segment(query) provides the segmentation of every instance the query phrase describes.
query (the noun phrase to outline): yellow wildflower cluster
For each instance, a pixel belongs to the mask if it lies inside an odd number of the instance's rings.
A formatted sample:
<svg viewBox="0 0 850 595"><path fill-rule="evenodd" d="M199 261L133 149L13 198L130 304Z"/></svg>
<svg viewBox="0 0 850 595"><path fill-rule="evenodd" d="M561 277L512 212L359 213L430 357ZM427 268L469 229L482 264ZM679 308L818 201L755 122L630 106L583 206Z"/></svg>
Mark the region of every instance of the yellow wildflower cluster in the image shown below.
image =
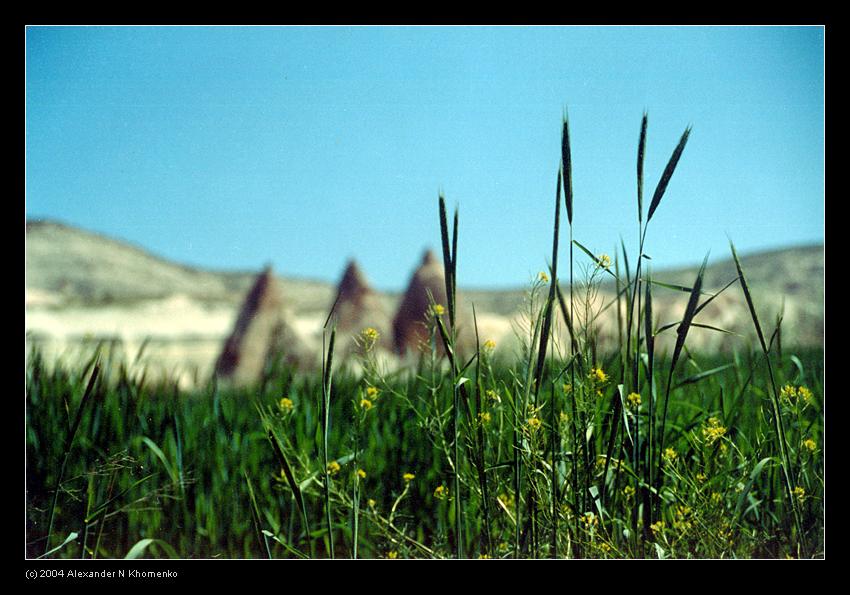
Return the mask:
<svg viewBox="0 0 850 595"><path fill-rule="evenodd" d="M805 490L803 487L797 486L793 489L793 493L795 497L796 497L798 501L803 502L805 498L806 494Z"/></svg>
<svg viewBox="0 0 850 595"><path fill-rule="evenodd" d="M489 389L485 391L485 395L488 400L494 403L500 403L501 401L499 394L493 389Z"/></svg>
<svg viewBox="0 0 850 595"><path fill-rule="evenodd" d="M658 534L662 532L665 526L665 521L661 520L650 525L650 528L654 534Z"/></svg>
<svg viewBox="0 0 850 595"><path fill-rule="evenodd" d="M333 461L327 465L327 474L333 476L338 474L341 468L339 462Z"/></svg>
<svg viewBox="0 0 850 595"><path fill-rule="evenodd" d="M278 404L279 409L285 414L289 413L293 410L294 406L293 401L289 398L285 397L281 398Z"/></svg>
<svg viewBox="0 0 850 595"><path fill-rule="evenodd" d="M485 553L481 553L480 555L479 553L478 559L491 559L490 555L489 555Z"/></svg>
<svg viewBox="0 0 850 595"><path fill-rule="evenodd" d="M527 420L527 423L530 430L535 431L539 429L541 425L541 421L538 417L532 417Z"/></svg>
<svg viewBox="0 0 850 595"><path fill-rule="evenodd" d="M386 555L387 559L397 559L398 557L398 552L394 550L389 550Z"/></svg>
<svg viewBox="0 0 850 595"><path fill-rule="evenodd" d="M689 506L681 505L677 507L675 514L675 519L673 525L676 530L683 532L692 528L693 524L691 519L692 515L692 510Z"/></svg>
<svg viewBox="0 0 850 595"><path fill-rule="evenodd" d="M676 462L678 455L673 448L668 447L664 451L663 455L662 455L665 462L672 464Z"/></svg>
<svg viewBox="0 0 850 595"><path fill-rule="evenodd" d="M366 394L368 398L375 399L379 396L379 391L376 387L372 386L368 386L366 389Z"/></svg>
<svg viewBox="0 0 850 595"><path fill-rule="evenodd" d="M703 483L706 481L707 477L705 473L701 472L700 472L696 474L696 479L699 483Z"/></svg>
<svg viewBox="0 0 850 595"><path fill-rule="evenodd" d="M587 528L592 528L598 526L598 517L592 512L586 512L582 517L582 521Z"/></svg>
<svg viewBox="0 0 850 595"><path fill-rule="evenodd" d="M515 502L514 496L505 493L501 493L497 498L504 507L510 510L514 508Z"/></svg>
<svg viewBox="0 0 850 595"><path fill-rule="evenodd" d="M445 312L445 307L440 304L434 304L431 309L432 314L435 316L442 316Z"/></svg>
<svg viewBox="0 0 850 595"><path fill-rule="evenodd" d="M485 351L490 351L494 350L496 346L496 342L491 339L489 339L484 342L484 347Z"/></svg>
<svg viewBox="0 0 850 595"><path fill-rule="evenodd" d="M625 498L625 499L630 500L635 496L636 492L635 488L632 486L625 486L623 489L623 494Z"/></svg>
<svg viewBox="0 0 850 595"><path fill-rule="evenodd" d="M606 254L600 254L597 259L597 264L599 268L605 269L609 269L611 265L611 257Z"/></svg>
<svg viewBox="0 0 850 595"><path fill-rule="evenodd" d="M433 494L436 499L441 500L445 500L448 496L449 491L446 486L441 484L435 489Z"/></svg>
<svg viewBox="0 0 850 595"><path fill-rule="evenodd" d="M371 327L367 327L361 331L361 341L363 346L367 351L371 349L376 343L380 335L376 329Z"/></svg>
<svg viewBox="0 0 850 595"><path fill-rule="evenodd" d="M486 425L490 423L491 421L491 415L490 413L485 411L486 412L480 412L478 415L480 422L482 425Z"/></svg>
<svg viewBox="0 0 850 595"><path fill-rule="evenodd" d="M803 447L811 453L815 452L817 448L817 444L816 443L813 439L809 438L805 440L804 440L802 444Z"/></svg>
<svg viewBox="0 0 850 595"><path fill-rule="evenodd" d="M375 508L377 503L375 499L370 498L370 499L367 500L367 504L369 507L369 508L373 509Z"/></svg>
<svg viewBox="0 0 850 595"><path fill-rule="evenodd" d="M711 445L726 434L727 428L722 425L719 419L715 417L710 417L706 424L702 429L703 438L705 439L706 445Z"/></svg>
<svg viewBox="0 0 850 595"><path fill-rule="evenodd" d="M608 383L610 378L601 367L593 367L588 375L588 379L593 389L595 389L597 396L602 396L602 390Z"/></svg>
<svg viewBox="0 0 850 595"><path fill-rule="evenodd" d="M539 271L538 277L539 281L545 284L549 282L549 277L545 272L541 271L540 273Z"/></svg>
<svg viewBox="0 0 850 595"><path fill-rule="evenodd" d="M600 366L599 368L593 367L590 373L589 378L592 382L598 385L603 385L608 383L609 377Z"/></svg>
<svg viewBox="0 0 850 595"><path fill-rule="evenodd" d="M360 404L361 410L362 408L365 412L369 410L373 407L373 403L368 399L364 398L365 399L361 399Z"/></svg>
<svg viewBox="0 0 850 595"><path fill-rule="evenodd" d="M415 480L415 475L411 473L408 472L403 474L403 480L407 483L411 482L414 478Z"/></svg>
<svg viewBox="0 0 850 595"><path fill-rule="evenodd" d="M632 392L627 397L629 404L634 408L639 408L641 404L641 394Z"/></svg>
<svg viewBox="0 0 850 595"><path fill-rule="evenodd" d="M365 479L367 475L364 469L361 468L357 470L357 474L359 478L364 479Z"/></svg>
<svg viewBox="0 0 850 595"><path fill-rule="evenodd" d="M804 386L799 386L795 388L793 385L788 384L781 388L780 393L780 398L788 403L793 404L797 402L798 400L803 401L804 404L808 404L811 400L813 395L810 389Z"/></svg>

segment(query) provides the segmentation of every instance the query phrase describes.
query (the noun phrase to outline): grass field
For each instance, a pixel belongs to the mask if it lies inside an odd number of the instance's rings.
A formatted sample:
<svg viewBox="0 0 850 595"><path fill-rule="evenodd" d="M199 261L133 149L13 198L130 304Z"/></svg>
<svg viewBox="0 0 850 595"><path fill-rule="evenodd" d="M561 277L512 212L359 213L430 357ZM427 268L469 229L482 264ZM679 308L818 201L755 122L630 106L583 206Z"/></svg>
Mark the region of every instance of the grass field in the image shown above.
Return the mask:
<svg viewBox="0 0 850 595"><path fill-rule="evenodd" d="M756 314L759 296L750 294L742 268L723 291L742 291L753 319L752 334L727 356L689 352L687 332L700 325L699 312L716 295L702 291L702 268L690 287L668 287L653 282L643 258L644 237L689 138L684 132L645 211L643 203L643 165L647 120L643 119L638 147L638 253L595 256L574 238L568 121L564 120L561 167L556 179L552 261L528 290L525 324L516 329L522 347L510 353L482 337L468 354L456 349L455 312L458 212L450 224L442 196L439 201L447 304L434 304L423 321L431 337L415 367L391 373L382 370L374 354L375 331L363 329L357 372L335 360L333 317L328 321L324 371L304 375L272 364L258 387L236 390L215 384L185 394L166 382L155 383L105 350L72 369L48 366L33 352L27 363L27 556L69 558L155 557L202 558L330 557L389 558L682 558L801 558L823 556L823 351L796 351L781 343L781 317L766 327ZM599 353L594 336L595 291L604 278L616 280L620 349ZM654 291L685 291L690 299L680 321L659 327L651 312ZM562 209L569 229L569 263L559 263ZM657 354L655 340L662 334L675 336L675 347ZM584 276L574 278L580 260Z"/></svg>

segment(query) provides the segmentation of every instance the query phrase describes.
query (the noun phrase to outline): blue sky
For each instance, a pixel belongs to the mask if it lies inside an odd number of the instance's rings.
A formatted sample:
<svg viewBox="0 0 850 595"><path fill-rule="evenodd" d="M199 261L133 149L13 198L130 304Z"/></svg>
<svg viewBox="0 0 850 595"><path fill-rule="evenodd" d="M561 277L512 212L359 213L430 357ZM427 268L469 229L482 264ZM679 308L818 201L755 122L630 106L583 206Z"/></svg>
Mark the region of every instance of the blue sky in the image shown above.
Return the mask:
<svg viewBox="0 0 850 595"><path fill-rule="evenodd" d="M402 290L425 247L439 248L438 191L460 209L458 284L463 287L513 287L523 285L550 260L554 193L564 109L569 113L573 151L574 237L595 251L612 253L622 237L631 252L637 251L635 162L641 115L649 112L645 184L646 206L671 152L687 125L694 130L648 233L647 248L656 268L698 263L709 250L713 259L728 257L728 236L744 252L824 241L824 30L819 27L167 27L29 27L26 31L26 216L51 218L130 241L164 257L184 263L219 269L258 269L271 262L279 274L337 281L348 258L356 257L375 287Z"/></svg>

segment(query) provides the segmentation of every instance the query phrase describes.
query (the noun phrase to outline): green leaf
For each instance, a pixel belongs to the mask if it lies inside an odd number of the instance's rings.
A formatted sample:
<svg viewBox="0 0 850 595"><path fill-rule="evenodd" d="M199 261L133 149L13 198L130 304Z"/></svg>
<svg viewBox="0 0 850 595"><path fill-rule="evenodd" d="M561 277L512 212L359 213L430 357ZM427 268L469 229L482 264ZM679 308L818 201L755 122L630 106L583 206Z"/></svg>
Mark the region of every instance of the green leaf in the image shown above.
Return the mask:
<svg viewBox="0 0 850 595"><path fill-rule="evenodd" d="M765 465L772 460L772 457L766 457L757 463L750 475L748 480L743 490L739 495L736 506L735 515L735 519L737 520L741 512L741 510L753 485L757 479Z"/></svg>
<svg viewBox="0 0 850 595"><path fill-rule="evenodd" d="M46 552L40 556L38 556L38 559L46 557L58 551L63 548L72 541L76 540L78 536L78 532L71 532L65 540L58 546Z"/></svg>
<svg viewBox="0 0 850 595"><path fill-rule="evenodd" d="M677 384L676 389L688 384L692 384L730 368L734 366L734 364L730 363L697 374L684 379Z"/></svg>
<svg viewBox="0 0 850 595"><path fill-rule="evenodd" d="M178 483L178 476L174 467L172 466L163 452L150 438L144 436L140 438L144 444L149 448L162 463L174 484Z"/></svg>
<svg viewBox="0 0 850 595"><path fill-rule="evenodd" d="M164 541L159 539L146 538L139 541L129 550L124 559L139 559L152 544L162 548L170 558L175 559L180 557L171 545Z"/></svg>

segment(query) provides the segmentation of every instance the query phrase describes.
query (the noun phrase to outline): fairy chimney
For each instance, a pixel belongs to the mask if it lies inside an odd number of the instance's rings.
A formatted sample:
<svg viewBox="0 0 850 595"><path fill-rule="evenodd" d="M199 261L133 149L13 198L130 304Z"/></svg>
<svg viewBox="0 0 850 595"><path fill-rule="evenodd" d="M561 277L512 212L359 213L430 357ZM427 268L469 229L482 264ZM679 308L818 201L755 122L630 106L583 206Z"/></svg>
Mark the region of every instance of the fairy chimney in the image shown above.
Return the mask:
<svg viewBox="0 0 850 595"><path fill-rule="evenodd" d="M426 317L430 308L429 291L435 302L448 311L443 267L437 260L432 250L427 250L421 264L412 277L401 301L393 323L393 330L396 351L402 356L409 350L416 351L430 339L426 321ZM438 351L442 353L442 343L438 337L437 342ZM448 315L442 318L448 327Z"/></svg>
<svg viewBox="0 0 850 595"><path fill-rule="evenodd" d="M267 365L275 358L283 358L290 363L296 363L302 350L298 339L283 317L283 301L280 289L273 275L271 267L267 266L257 278L253 286L246 296L231 334L225 342L223 350L216 363L215 372L217 377L238 386L246 386L259 382Z"/></svg>
<svg viewBox="0 0 850 595"><path fill-rule="evenodd" d="M390 317L386 311L378 293L373 290L356 261L352 259L348 264L339 285L334 310L336 318L338 332L342 335L346 335L350 338L357 335L366 328L372 328L378 331L378 345L389 349L391 342L388 335L391 328ZM348 347L354 348L353 342Z"/></svg>

